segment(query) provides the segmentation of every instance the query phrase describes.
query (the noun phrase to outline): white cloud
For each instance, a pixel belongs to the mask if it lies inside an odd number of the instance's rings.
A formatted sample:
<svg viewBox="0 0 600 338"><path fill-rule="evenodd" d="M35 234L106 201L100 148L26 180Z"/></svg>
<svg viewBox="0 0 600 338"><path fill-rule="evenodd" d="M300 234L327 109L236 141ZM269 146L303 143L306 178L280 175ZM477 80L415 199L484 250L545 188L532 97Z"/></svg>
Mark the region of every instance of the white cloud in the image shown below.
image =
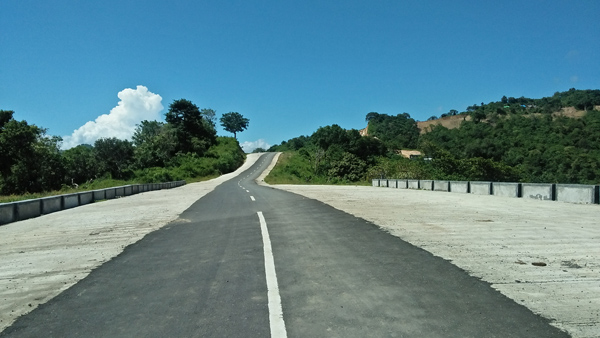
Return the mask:
<svg viewBox="0 0 600 338"><path fill-rule="evenodd" d="M119 102L117 106L111 109L110 113L101 115L94 121L90 121L74 131L72 135L63 137L63 142L62 149L68 149L74 147L80 144L92 144L98 139L104 137L115 137L121 139L130 139L135 130L135 126L143 120L159 120L159 113L163 108L161 103L162 97L149 91L147 87L138 85L136 89L127 88L118 93Z"/></svg>
<svg viewBox="0 0 600 338"><path fill-rule="evenodd" d="M266 150L271 147L265 140L261 139L252 142L246 141L241 144L242 149L247 153L251 153L253 151L257 148L262 148Z"/></svg>

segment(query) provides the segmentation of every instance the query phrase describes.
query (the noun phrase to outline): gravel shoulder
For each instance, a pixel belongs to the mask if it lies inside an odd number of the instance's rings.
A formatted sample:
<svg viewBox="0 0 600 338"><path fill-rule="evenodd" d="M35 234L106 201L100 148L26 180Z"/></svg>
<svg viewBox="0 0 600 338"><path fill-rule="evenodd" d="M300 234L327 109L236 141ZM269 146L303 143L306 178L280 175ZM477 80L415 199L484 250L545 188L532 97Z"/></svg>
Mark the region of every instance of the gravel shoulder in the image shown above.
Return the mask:
<svg viewBox="0 0 600 338"><path fill-rule="evenodd" d="M29 312L67 289L89 274L93 269L121 253L125 247L138 241L147 234L162 227L175 219L196 201L213 190L220 184L235 177L255 163L260 154L249 154L244 165L234 172L209 181L190 184L178 188L148 192L118 199L103 201L23 221L8 224L0 227L0 331L9 326L18 317Z"/></svg>

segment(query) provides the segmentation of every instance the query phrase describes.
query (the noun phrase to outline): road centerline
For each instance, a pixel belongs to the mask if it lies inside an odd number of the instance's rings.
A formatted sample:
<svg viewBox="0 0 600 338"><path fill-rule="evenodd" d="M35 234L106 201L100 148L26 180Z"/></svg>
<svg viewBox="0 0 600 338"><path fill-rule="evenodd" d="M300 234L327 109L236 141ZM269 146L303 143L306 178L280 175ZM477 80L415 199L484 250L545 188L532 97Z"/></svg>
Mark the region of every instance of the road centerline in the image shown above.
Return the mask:
<svg viewBox="0 0 600 338"><path fill-rule="evenodd" d="M269 322L270 322L271 337L283 338L287 337L287 334L285 324L283 317L282 308L277 279L271 243L266 222L262 212L257 212L259 218L263 243L265 263L265 271L268 295Z"/></svg>

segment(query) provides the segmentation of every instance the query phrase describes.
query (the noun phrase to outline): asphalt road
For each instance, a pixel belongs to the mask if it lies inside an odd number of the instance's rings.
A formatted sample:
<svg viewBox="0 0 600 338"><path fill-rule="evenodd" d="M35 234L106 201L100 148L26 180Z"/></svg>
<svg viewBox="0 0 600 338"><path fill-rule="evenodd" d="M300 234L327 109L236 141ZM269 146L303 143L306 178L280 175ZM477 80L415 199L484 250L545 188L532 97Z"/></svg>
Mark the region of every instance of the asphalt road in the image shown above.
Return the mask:
<svg viewBox="0 0 600 338"><path fill-rule="evenodd" d="M548 324L548 320L536 315L450 263L385 232L375 225L314 200L254 183L254 179L267 167L273 154L266 154L242 175L224 183L196 202L175 221L126 248L124 252L95 270L84 279L52 300L19 319L2 333L0 337L256 337L282 336L285 332L290 337L564 337L568 335ZM270 271L269 263L269 240L271 245L275 272ZM259 214L265 216L262 225ZM273 277L278 287L274 289Z"/></svg>

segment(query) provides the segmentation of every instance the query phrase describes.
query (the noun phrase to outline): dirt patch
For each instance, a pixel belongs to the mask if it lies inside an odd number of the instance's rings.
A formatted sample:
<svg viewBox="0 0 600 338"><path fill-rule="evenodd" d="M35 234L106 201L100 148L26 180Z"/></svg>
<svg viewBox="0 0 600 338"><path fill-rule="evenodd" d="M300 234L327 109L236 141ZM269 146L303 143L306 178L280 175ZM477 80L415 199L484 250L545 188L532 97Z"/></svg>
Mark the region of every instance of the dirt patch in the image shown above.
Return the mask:
<svg viewBox="0 0 600 338"><path fill-rule="evenodd" d="M471 121L471 115L456 115L454 116L448 116L434 120L428 121L418 121L416 126L420 129L420 133L423 134L429 132L433 126L437 125L441 125L449 129L454 129L459 128L463 121Z"/></svg>

